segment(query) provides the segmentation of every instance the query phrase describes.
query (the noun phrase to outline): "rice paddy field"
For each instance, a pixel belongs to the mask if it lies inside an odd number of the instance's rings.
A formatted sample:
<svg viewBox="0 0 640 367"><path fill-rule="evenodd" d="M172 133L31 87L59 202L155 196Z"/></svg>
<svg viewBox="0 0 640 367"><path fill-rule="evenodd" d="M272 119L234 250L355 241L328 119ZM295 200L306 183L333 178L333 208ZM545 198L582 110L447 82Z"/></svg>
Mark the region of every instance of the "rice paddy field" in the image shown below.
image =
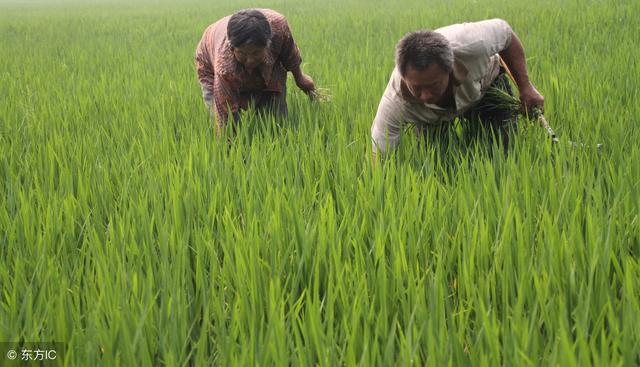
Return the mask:
<svg viewBox="0 0 640 367"><path fill-rule="evenodd" d="M56 362L67 366L464 366L636 366L640 364L640 128L638 28L639 1L353 1L14 1L0 0L0 342L64 342L67 350ZM542 129L522 120L507 155L484 134L473 140L464 139L464 125L449 134L446 144L419 144L408 129L398 151L373 168L371 164L370 125L394 63L394 45L407 31L496 17L508 20L525 46L530 77L547 101L545 115L561 139L583 142L588 148L576 149L567 144L552 146ZM203 102L193 63L194 49L206 27L218 19L246 7L270 7L286 15L303 57L303 69L332 94L331 102L313 103L289 81L289 117L278 119L247 112L237 135L229 143L216 141L214 127ZM2 352L0 366L10 363ZM602 142L601 152L590 147Z"/></svg>

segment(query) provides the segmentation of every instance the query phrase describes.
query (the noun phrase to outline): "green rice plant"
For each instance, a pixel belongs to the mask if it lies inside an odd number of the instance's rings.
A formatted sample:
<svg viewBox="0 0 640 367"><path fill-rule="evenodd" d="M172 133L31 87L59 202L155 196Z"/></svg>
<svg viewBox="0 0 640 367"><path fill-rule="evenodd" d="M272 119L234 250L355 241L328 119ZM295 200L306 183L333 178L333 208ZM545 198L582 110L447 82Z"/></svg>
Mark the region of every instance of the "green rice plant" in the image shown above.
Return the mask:
<svg viewBox="0 0 640 367"><path fill-rule="evenodd" d="M636 83L640 74L634 29L638 29L638 2L463 1L386 3L351 1L176 2L59 0L28 3L0 0L0 313L0 341L61 341L67 346L61 365L146 365L457 366L637 365L640 361L640 263L640 176L637 117L640 113ZM468 144L452 132L439 141L418 141L407 131L399 148L375 170L371 165L370 125L393 66L394 43L407 31L499 16L509 21L527 48L529 74L545 98L545 113L560 136L587 142L607 142L607 150L572 149L567 143L551 146L541 128L520 129L508 154L484 138ZM331 103L313 103L289 81L288 116L282 119L247 111L231 143L217 141L213 124L202 100L193 65L193 52L204 28L217 19L248 6L272 7L287 16L309 73L320 86L330 87Z"/></svg>

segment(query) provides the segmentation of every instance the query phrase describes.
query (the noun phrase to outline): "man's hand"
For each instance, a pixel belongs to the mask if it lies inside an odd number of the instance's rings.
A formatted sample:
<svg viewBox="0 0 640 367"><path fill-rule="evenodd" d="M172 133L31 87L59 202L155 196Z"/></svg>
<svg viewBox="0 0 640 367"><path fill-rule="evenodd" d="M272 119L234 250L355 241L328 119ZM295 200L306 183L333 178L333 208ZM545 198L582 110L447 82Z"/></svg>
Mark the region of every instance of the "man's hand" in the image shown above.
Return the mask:
<svg viewBox="0 0 640 367"><path fill-rule="evenodd" d="M297 86L305 93L311 96L312 96L312 92L315 91L316 87L314 82L312 78L304 73L300 73L299 75L295 76L295 81Z"/></svg>
<svg viewBox="0 0 640 367"><path fill-rule="evenodd" d="M524 49L520 40L516 34L512 31L511 42L508 47L499 53L501 58L504 63L503 65L516 85L518 86L521 104L525 113L530 114L535 110L542 112L544 111L544 98L537 90L529 80L526 65Z"/></svg>
<svg viewBox="0 0 640 367"><path fill-rule="evenodd" d="M544 112L544 98L530 82L527 87L524 88L519 91L520 99L522 105L525 113L530 114L535 110L537 110L540 112Z"/></svg>

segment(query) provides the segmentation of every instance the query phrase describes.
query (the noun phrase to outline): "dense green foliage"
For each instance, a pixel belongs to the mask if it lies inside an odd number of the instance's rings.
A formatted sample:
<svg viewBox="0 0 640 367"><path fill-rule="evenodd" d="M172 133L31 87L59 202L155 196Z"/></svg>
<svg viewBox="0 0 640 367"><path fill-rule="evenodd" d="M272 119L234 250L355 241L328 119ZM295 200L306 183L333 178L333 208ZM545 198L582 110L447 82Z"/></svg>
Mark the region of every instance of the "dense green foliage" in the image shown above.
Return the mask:
<svg viewBox="0 0 640 367"><path fill-rule="evenodd" d="M67 365L325 365L508 365L636 365L640 363L640 171L637 31L640 27L639 1L401 1L402 5L368 1L165 2L0 1L0 340L61 341L68 343ZM525 44L531 79L546 98L546 115L562 139L606 144L602 152L550 145L542 129L522 126L507 156L484 136L470 142L453 133L446 151L438 143L419 146L408 130L399 151L374 171L369 161L371 120L392 68L394 44L406 31L492 17L507 19ZM334 96L331 103L312 103L289 81L289 118L273 121L248 114L233 144L218 143L202 100L193 65L194 49L205 27L218 18L248 6L270 7L286 14L303 56L303 69Z"/></svg>

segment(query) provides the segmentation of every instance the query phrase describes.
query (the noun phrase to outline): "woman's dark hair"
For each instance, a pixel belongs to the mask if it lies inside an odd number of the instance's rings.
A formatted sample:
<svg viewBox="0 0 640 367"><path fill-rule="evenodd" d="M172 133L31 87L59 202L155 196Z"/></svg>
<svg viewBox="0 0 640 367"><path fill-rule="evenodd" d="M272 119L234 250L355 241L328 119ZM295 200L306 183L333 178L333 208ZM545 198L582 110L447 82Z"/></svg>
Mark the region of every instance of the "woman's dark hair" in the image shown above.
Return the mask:
<svg viewBox="0 0 640 367"><path fill-rule="evenodd" d="M235 48L247 45L252 45L260 47L267 47L271 37L271 28L267 19L263 13L255 9L246 9L237 12L230 17L227 27L227 36L231 46Z"/></svg>

